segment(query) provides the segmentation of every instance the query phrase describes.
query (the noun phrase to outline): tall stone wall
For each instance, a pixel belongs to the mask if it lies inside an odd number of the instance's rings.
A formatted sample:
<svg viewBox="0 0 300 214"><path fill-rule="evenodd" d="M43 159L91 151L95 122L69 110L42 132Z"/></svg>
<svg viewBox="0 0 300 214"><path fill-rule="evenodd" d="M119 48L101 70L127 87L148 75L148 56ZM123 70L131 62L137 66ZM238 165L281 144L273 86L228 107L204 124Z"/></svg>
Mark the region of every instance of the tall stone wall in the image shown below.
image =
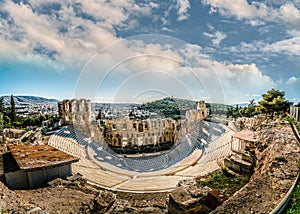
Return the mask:
<svg viewBox="0 0 300 214"><path fill-rule="evenodd" d="M185 120L176 121L169 118L165 119L157 119L137 120L123 119L107 120L102 128L98 122L92 122L90 117L91 113L91 104L90 100L80 99L73 99L71 100L64 100L58 103L59 115L64 125L72 125L79 131L85 135L91 137L92 140L103 141L110 145L115 147L138 146L157 145L165 143L172 145L176 144L177 139L189 133L195 126L198 122L206 117L206 109L204 101L197 102L197 108L187 111Z"/></svg>
<svg viewBox="0 0 300 214"><path fill-rule="evenodd" d="M128 119L124 120L110 120L106 121L105 127L103 133L105 139L108 144L114 146L137 146L154 145L167 142L173 144L177 141L178 135L178 126L180 126L180 122L177 122L171 119L157 119L137 120L133 120Z"/></svg>
<svg viewBox="0 0 300 214"><path fill-rule="evenodd" d="M176 144L177 140L181 137L189 133L195 126L198 122L206 118L207 114L204 100L197 103L197 108L187 111L185 120L176 121L169 118L165 119L155 119L139 120L135 120L125 119L107 120L104 127L103 135L106 143L110 145L119 147L134 146L157 145L163 143L169 143L173 145Z"/></svg>
<svg viewBox="0 0 300 214"><path fill-rule="evenodd" d="M188 110L186 113L186 117L182 127L185 128L181 131L184 132L181 134L186 134L190 132L199 121L204 120L207 116L207 110L204 101L199 101L197 104L197 108L195 109Z"/></svg>
<svg viewBox="0 0 300 214"><path fill-rule="evenodd" d="M90 123L91 119L90 120L91 110L91 104L90 100L82 99L74 99L70 100L62 100L64 101L58 103L58 107L59 115L62 119L62 123L66 125L75 124L73 123L84 125L82 124Z"/></svg>

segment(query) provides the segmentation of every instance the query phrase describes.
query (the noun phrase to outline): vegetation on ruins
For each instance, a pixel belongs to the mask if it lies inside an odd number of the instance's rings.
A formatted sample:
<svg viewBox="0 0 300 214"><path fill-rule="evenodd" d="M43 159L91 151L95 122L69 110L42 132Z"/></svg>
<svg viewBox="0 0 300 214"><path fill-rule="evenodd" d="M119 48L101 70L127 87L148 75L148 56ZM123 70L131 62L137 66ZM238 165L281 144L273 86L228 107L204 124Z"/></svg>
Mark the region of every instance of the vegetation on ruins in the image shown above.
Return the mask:
<svg viewBox="0 0 300 214"><path fill-rule="evenodd" d="M243 187L244 185L248 183L250 176L251 175L242 175L234 174L225 168L222 168L221 170L212 173L207 180L203 181L200 180L199 183L202 186L209 186L210 188L218 190L221 193L227 196L231 196L237 191Z"/></svg>
<svg viewBox="0 0 300 214"><path fill-rule="evenodd" d="M300 133L300 127L296 121L295 123L295 119L289 116L286 117L287 122L288 120L289 122L294 124L298 132Z"/></svg>
<svg viewBox="0 0 300 214"><path fill-rule="evenodd" d="M289 207L286 213L289 214L296 214L300 213L300 184L299 181L293 192L292 197L290 202ZM298 167L300 171L300 158L298 161Z"/></svg>
<svg viewBox="0 0 300 214"><path fill-rule="evenodd" d="M265 114L270 115L273 120L273 118L275 113L278 114L282 114L288 111L289 108L292 103L291 103L287 100L284 98L285 94L285 92L274 89L272 89L263 94L262 95L262 100L258 102L257 106L254 100L255 99L250 100L248 106L244 107L237 105L235 107L231 106L230 105L227 109L227 118L251 117L262 113Z"/></svg>
<svg viewBox="0 0 300 214"><path fill-rule="evenodd" d="M231 118L248 117L252 117L260 113L257 109L257 106L253 98L251 101L250 99L248 106L246 107L242 107L238 105L235 106L237 107L229 106L227 109L227 118Z"/></svg>
<svg viewBox="0 0 300 214"><path fill-rule="evenodd" d="M277 114L285 113L289 108L289 106L293 103L291 103L284 98L285 94L285 92L284 91L280 91L275 89L271 89L266 93L262 95L263 98L259 103L258 109L263 113L268 114L270 114L272 119L273 119L274 113L279 113Z"/></svg>
<svg viewBox="0 0 300 214"><path fill-rule="evenodd" d="M287 214L296 214L300 213L300 184L298 184L294 190L292 197L291 202L290 208L287 210Z"/></svg>

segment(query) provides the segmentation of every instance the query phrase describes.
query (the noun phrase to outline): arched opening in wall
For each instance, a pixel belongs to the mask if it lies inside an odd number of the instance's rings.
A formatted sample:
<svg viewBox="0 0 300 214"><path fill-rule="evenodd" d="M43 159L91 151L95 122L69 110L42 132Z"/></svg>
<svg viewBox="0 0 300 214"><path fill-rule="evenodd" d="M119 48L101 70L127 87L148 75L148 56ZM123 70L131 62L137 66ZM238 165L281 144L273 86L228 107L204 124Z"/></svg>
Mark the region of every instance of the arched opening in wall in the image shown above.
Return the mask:
<svg viewBox="0 0 300 214"><path fill-rule="evenodd" d="M120 137L118 137L118 146L121 146L122 144L122 138Z"/></svg>
<svg viewBox="0 0 300 214"><path fill-rule="evenodd" d="M85 104L84 100L80 100L81 108L81 109L84 113L85 108Z"/></svg>
<svg viewBox="0 0 300 214"><path fill-rule="evenodd" d="M113 145L116 146L117 144L117 139L115 137L113 140Z"/></svg>
<svg viewBox="0 0 300 214"><path fill-rule="evenodd" d="M173 122L172 126L172 130L175 130L175 124Z"/></svg>
<svg viewBox="0 0 300 214"><path fill-rule="evenodd" d="M112 130L116 130L116 124L112 124Z"/></svg>
<svg viewBox="0 0 300 214"><path fill-rule="evenodd" d="M127 126L126 123L124 123L122 129L126 131L127 130Z"/></svg>
<svg viewBox="0 0 300 214"><path fill-rule="evenodd" d="M137 127L136 123L133 123L133 128L136 132Z"/></svg>
<svg viewBox="0 0 300 214"><path fill-rule="evenodd" d="M140 122L138 130L139 132L143 132L143 124L141 123Z"/></svg>
<svg viewBox="0 0 300 214"><path fill-rule="evenodd" d="M153 121L153 128L156 129L157 125L156 121Z"/></svg>
<svg viewBox="0 0 300 214"><path fill-rule="evenodd" d="M146 121L145 125L145 129L148 130L148 123Z"/></svg>

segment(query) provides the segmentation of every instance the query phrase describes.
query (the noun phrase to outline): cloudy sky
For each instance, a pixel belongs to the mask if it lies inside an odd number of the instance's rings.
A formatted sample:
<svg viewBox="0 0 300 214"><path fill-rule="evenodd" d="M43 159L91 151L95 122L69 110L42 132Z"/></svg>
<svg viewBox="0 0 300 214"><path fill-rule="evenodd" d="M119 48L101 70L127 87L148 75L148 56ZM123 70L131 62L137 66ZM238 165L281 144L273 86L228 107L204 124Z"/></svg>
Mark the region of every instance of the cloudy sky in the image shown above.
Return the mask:
<svg viewBox="0 0 300 214"><path fill-rule="evenodd" d="M300 0L255 0L173 0L169 1L151 0L112 0L108 1L100 0L73 1L63 0L58 1L52 0L16 0L10 1L0 0L0 94L33 95L60 99L78 97L84 97L103 102L142 102L161 97L170 96L226 103L242 103L254 98L257 102L268 89L274 88L286 91L286 99L300 103Z"/></svg>

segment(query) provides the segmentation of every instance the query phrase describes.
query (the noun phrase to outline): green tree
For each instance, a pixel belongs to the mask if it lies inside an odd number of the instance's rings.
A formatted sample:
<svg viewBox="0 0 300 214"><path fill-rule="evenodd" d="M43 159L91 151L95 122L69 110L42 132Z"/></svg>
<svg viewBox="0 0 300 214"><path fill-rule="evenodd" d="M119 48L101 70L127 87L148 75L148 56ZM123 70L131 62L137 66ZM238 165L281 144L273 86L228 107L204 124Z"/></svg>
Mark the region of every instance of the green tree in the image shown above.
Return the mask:
<svg viewBox="0 0 300 214"><path fill-rule="evenodd" d="M1 97L0 100L0 113L3 113L4 115L5 111L5 106L3 97Z"/></svg>
<svg viewBox="0 0 300 214"><path fill-rule="evenodd" d="M257 107L254 99L250 100L249 99L249 103L247 107L245 107L244 114L244 116L249 117L251 117L260 113L257 109Z"/></svg>
<svg viewBox="0 0 300 214"><path fill-rule="evenodd" d="M11 101L10 114L10 118L12 123L16 121L16 112L14 98L12 94L11 97Z"/></svg>
<svg viewBox="0 0 300 214"><path fill-rule="evenodd" d="M274 89L270 89L272 90L267 91L267 93L262 95L263 98L264 99L259 102L259 110L263 113L267 114L271 114L271 115L272 120L275 112L280 114L285 112L289 109L290 103L289 101L285 100L284 95L285 97L285 92Z"/></svg>
<svg viewBox="0 0 300 214"><path fill-rule="evenodd" d="M0 112L0 135L2 135L2 132L4 128L4 124L3 113Z"/></svg>
<svg viewBox="0 0 300 214"><path fill-rule="evenodd" d="M11 127L11 121L10 116L9 118L6 114L3 118L4 122L4 127Z"/></svg>

